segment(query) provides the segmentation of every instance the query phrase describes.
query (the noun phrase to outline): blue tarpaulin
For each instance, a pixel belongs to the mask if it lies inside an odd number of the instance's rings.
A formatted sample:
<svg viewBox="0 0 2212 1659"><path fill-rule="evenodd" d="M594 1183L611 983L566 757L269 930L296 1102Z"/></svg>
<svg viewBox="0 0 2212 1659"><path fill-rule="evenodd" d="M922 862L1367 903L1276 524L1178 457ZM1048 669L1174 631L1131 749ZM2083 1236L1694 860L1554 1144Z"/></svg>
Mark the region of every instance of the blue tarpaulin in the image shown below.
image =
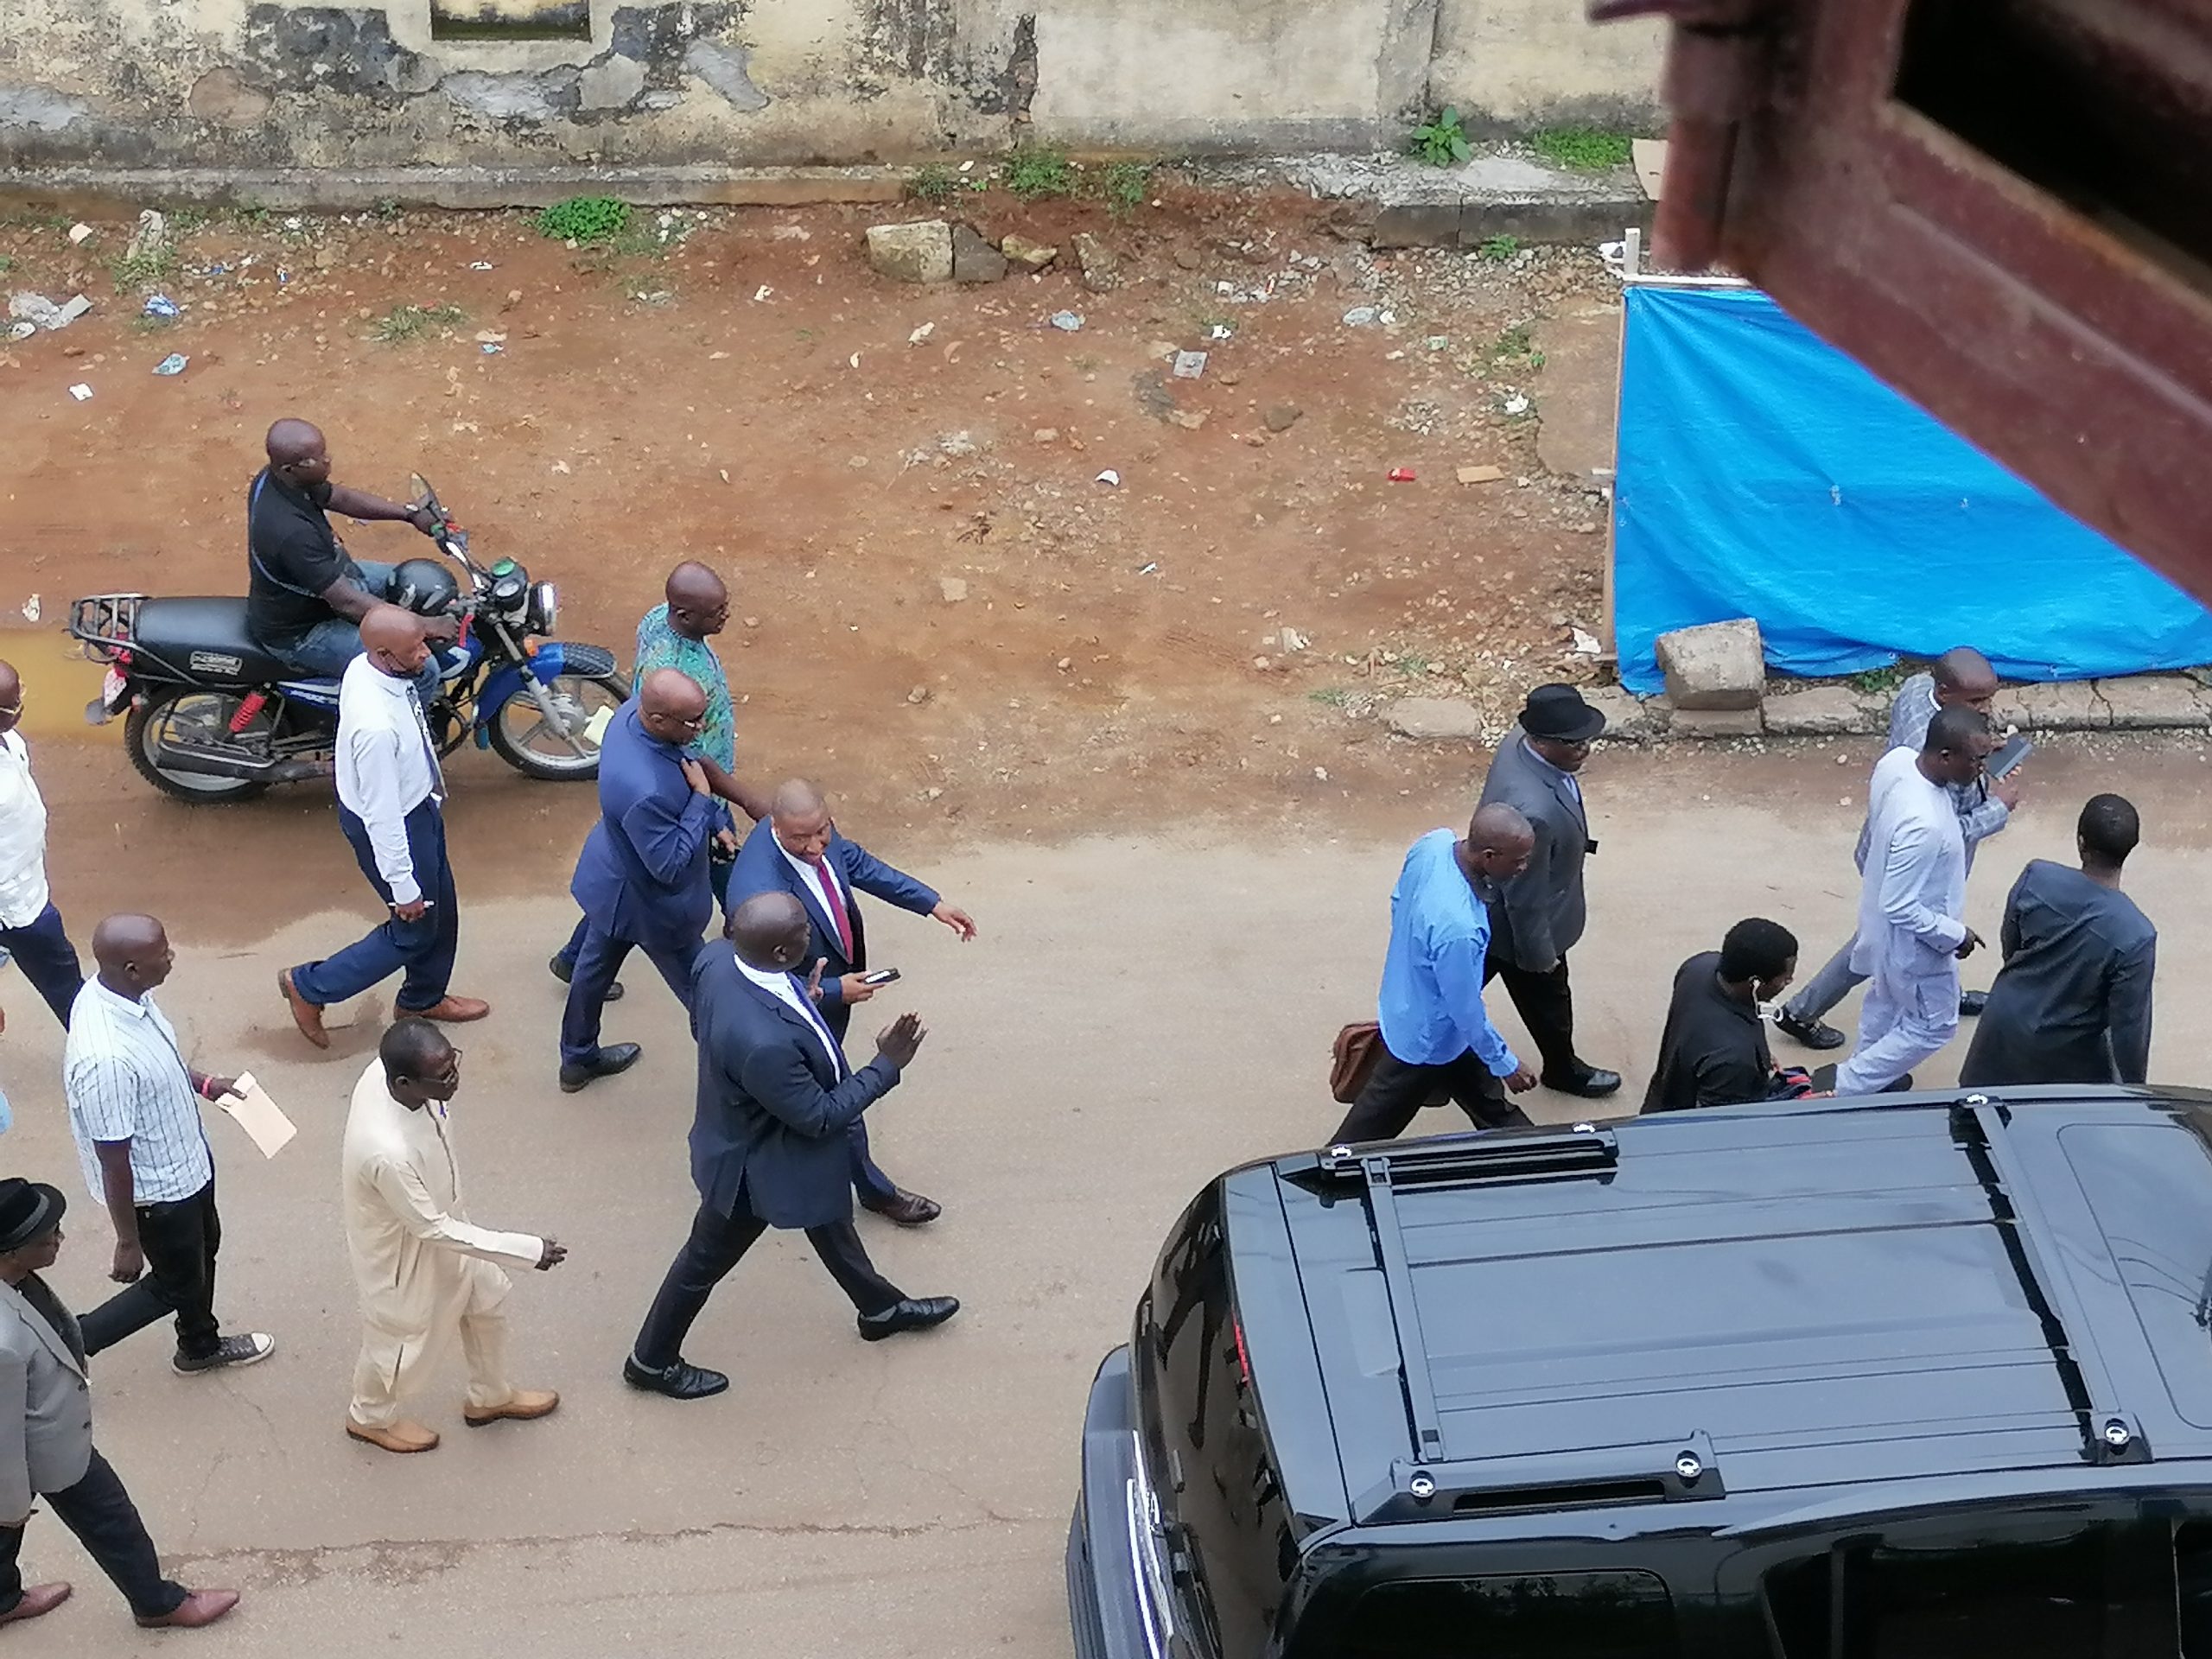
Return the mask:
<svg viewBox="0 0 2212 1659"><path fill-rule="evenodd" d="M1758 291L1633 285L1627 291L1615 508L1615 627L1621 680L1633 692L1660 690L1655 639L1673 628L1749 615L1759 622L1770 668L1805 676L1840 675L1973 644L2008 677L2082 678L2212 663L2212 614L1804 328Z"/></svg>

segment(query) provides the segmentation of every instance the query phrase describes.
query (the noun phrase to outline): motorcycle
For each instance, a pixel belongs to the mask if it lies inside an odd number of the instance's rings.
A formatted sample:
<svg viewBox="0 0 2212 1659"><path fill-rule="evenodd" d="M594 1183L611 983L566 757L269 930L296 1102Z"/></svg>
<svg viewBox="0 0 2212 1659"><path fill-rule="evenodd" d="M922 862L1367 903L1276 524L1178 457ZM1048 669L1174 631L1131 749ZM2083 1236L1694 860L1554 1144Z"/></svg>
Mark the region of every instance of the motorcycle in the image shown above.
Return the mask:
<svg viewBox="0 0 2212 1659"><path fill-rule="evenodd" d="M273 785L334 775L340 682L299 675L270 656L246 632L245 599L115 594L74 601L67 630L91 658L108 664L100 696L86 709L87 722L100 725L127 710L124 740L133 766L156 789L197 804L253 798ZM439 648L443 691L425 718L443 756L471 736L526 776L559 782L597 778L600 737L631 690L612 652L598 645L552 639L558 608L553 583L537 582L512 558L481 566L470 555L468 533L453 522L429 484L417 474L413 486L435 520L429 539L461 572L468 591L442 563L423 557L401 563L392 599L421 613L458 618L459 641Z"/></svg>

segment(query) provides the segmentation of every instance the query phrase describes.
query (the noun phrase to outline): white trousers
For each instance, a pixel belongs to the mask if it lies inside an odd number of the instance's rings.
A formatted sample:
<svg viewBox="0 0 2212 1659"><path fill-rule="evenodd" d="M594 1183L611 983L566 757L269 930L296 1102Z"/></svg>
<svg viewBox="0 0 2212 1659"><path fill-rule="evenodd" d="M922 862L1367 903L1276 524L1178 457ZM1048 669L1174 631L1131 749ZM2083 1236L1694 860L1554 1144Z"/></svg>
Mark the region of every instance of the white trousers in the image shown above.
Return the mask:
<svg viewBox="0 0 2212 1659"><path fill-rule="evenodd" d="M1959 1020L1960 976L1955 963L1948 971L1910 976L1883 969L1870 978L1862 1007L1856 1047L1837 1070L1834 1091L1839 1096L1878 1093L1946 1046L1955 1033Z"/></svg>
<svg viewBox="0 0 2212 1659"><path fill-rule="evenodd" d="M514 1396L507 1370L508 1324L503 1306L512 1284L505 1273L491 1262L470 1258L436 1275L439 1283L427 1289L420 1320L402 1328L372 1321L365 1325L354 1381L351 1417L365 1427L388 1427L398 1419L400 1399L419 1392L441 1363L457 1335L469 1376L467 1405L480 1411L507 1403Z"/></svg>

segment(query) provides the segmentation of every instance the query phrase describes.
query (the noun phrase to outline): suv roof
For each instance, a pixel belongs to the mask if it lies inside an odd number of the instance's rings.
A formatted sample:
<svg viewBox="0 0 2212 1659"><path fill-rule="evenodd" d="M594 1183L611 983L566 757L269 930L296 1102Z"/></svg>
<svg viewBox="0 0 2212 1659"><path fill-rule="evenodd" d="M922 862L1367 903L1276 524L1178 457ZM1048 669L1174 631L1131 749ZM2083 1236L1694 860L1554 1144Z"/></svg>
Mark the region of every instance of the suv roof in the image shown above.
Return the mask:
<svg viewBox="0 0 2212 1659"><path fill-rule="evenodd" d="M2212 1094L2048 1089L1701 1110L1558 1131L1449 1137L1284 1157L1229 1177L1231 1191L1268 1173L1283 1210L1353 1523L1631 1503L1658 1503L1974 1471L2064 1470L2212 1455L2212 1341L2206 1331L2212 1257ZM1295 1304L1239 1295L1245 1326L1291 1314ZM1290 1491L1294 1508L1342 1512Z"/></svg>

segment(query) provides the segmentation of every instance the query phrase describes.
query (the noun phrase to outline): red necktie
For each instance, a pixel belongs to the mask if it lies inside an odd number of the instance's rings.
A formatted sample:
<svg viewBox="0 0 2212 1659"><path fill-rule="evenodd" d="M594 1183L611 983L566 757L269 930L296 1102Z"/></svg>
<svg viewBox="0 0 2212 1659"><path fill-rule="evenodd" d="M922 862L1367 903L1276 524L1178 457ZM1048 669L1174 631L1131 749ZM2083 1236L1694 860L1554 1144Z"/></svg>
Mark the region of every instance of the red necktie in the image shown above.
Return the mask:
<svg viewBox="0 0 2212 1659"><path fill-rule="evenodd" d="M853 938L845 905L837 883L823 862L814 865L817 878L825 894L829 912L834 921L843 954L849 963L853 958Z"/></svg>

